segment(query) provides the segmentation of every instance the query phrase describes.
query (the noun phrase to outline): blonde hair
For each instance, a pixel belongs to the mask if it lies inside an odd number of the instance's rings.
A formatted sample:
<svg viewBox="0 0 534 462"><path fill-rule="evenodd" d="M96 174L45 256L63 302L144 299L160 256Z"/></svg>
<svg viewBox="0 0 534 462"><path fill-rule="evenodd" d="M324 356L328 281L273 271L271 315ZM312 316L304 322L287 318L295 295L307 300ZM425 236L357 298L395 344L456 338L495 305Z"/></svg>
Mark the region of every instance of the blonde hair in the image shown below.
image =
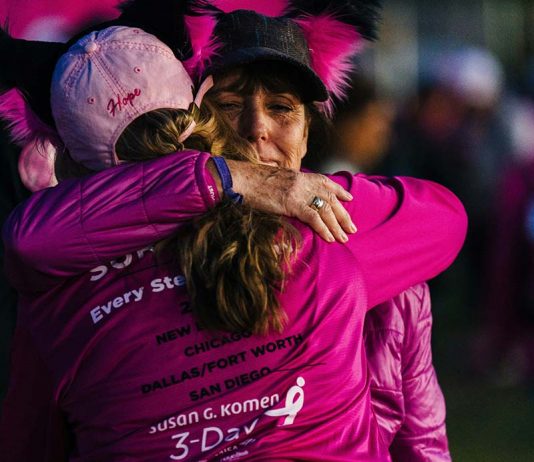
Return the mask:
<svg viewBox="0 0 534 462"><path fill-rule="evenodd" d="M283 330L286 317L278 299L291 264L291 259L299 244L297 231L281 217L257 211L244 204L240 205L224 200L215 207L183 227L176 235L158 244L158 256L175 255L186 279L194 314L202 327L210 330L247 331L256 334L266 334L272 330L278 332ZM148 113L138 118L125 129L117 143L116 150L119 159L127 161L142 161L185 149L201 150L237 160L257 162L255 151L227 125L223 119L218 118L207 100L201 112L195 111L159 110ZM178 141L180 135L189 125L194 116L197 123L192 135L183 144Z"/></svg>
<svg viewBox="0 0 534 462"><path fill-rule="evenodd" d="M209 152L213 155L224 155L225 158L257 162L257 157L251 145L240 137L230 128L225 120L217 115L211 103L205 99L202 105L202 110L195 107L189 111L181 110L161 109L149 112L138 117L128 125L119 138L116 144L116 152L119 159L130 162L142 161L156 158L166 154L184 150L191 149ZM179 142L180 136L189 126L192 121L197 122L194 130L184 143Z"/></svg>

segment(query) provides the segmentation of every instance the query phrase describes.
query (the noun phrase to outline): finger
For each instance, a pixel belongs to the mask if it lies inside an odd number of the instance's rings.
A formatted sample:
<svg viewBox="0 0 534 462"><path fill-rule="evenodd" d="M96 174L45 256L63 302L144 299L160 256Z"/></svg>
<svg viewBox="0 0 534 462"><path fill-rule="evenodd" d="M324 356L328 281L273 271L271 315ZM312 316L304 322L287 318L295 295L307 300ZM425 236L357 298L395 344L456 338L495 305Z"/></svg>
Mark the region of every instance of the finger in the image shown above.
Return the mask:
<svg viewBox="0 0 534 462"><path fill-rule="evenodd" d="M343 230L347 233L353 233L357 232L357 228L353 222L351 216L345 208L339 201L335 195L331 203L331 207L337 221Z"/></svg>
<svg viewBox="0 0 534 462"><path fill-rule="evenodd" d="M330 231L318 213L313 209L307 205L306 205L301 208L298 218L303 222L307 224L323 239L328 242L335 242L335 238Z"/></svg>
<svg viewBox="0 0 534 462"><path fill-rule="evenodd" d="M348 237L347 236L340 225L331 205L327 201L322 208L317 211L322 220L329 230L333 235L338 242L344 243L348 241Z"/></svg>
<svg viewBox="0 0 534 462"><path fill-rule="evenodd" d="M320 175L324 178L323 182L326 187L335 194L335 196L341 200L345 201L349 201L353 200L353 196L340 185L327 177L323 175Z"/></svg>
<svg viewBox="0 0 534 462"><path fill-rule="evenodd" d="M339 200L334 191L329 191L325 198L332 208L335 217L337 222L345 232L351 233L355 233L357 229L350 216L346 209L342 205ZM333 229L330 227L331 231Z"/></svg>

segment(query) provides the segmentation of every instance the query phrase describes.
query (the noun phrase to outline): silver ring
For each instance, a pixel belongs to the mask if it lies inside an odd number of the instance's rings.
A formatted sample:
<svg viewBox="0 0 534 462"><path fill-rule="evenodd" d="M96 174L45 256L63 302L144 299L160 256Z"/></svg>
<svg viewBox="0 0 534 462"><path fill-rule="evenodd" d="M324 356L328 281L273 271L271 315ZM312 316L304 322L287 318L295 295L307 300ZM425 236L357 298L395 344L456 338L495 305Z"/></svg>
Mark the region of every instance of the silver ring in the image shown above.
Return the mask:
<svg viewBox="0 0 534 462"><path fill-rule="evenodd" d="M315 196L309 206L313 209L317 211L319 211L324 207L325 203L325 201L321 198L317 196Z"/></svg>

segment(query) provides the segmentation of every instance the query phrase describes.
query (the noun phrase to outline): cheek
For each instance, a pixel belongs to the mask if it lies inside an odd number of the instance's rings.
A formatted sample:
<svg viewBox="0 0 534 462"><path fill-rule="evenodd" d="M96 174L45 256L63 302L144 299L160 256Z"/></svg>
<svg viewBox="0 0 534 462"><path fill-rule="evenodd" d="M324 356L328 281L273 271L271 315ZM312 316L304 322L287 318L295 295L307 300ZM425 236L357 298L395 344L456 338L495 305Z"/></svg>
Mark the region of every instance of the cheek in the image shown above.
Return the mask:
<svg viewBox="0 0 534 462"><path fill-rule="evenodd" d="M293 127L291 136L292 140L292 145L294 149L295 156L300 160L304 157L307 151L308 135L308 129L307 124L300 124L297 126Z"/></svg>
<svg viewBox="0 0 534 462"><path fill-rule="evenodd" d="M287 168L300 169L301 160L306 155L307 149L308 130L302 126L286 126L281 128L278 139L279 141L278 145L285 157L285 165Z"/></svg>
<svg viewBox="0 0 534 462"><path fill-rule="evenodd" d="M301 159L306 155L307 151L308 140L309 128L309 124L305 122L305 125L302 131L302 139L301 137L302 144L302 148Z"/></svg>
<svg viewBox="0 0 534 462"><path fill-rule="evenodd" d="M237 133L239 132L240 118L238 115L226 114L225 113L224 119L228 126L232 129Z"/></svg>

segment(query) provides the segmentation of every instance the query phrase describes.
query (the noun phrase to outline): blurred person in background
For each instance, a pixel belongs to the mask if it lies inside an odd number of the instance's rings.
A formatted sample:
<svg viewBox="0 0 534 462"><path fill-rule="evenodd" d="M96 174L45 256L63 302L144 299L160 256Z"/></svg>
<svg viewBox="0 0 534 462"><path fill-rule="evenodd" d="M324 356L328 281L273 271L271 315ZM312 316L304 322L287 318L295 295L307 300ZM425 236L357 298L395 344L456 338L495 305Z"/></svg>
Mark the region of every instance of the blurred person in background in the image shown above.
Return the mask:
<svg viewBox="0 0 534 462"><path fill-rule="evenodd" d="M528 98L515 98L507 105L505 114L510 125L513 147L510 164L502 171L492 209L492 234L489 242L484 291L480 309L482 326L474 341L475 345L473 359L477 371L488 377L495 383L502 386L525 385L534 393L534 103Z"/></svg>
<svg viewBox="0 0 534 462"><path fill-rule="evenodd" d="M387 174L405 174L427 178L448 185L464 202L470 218L470 227L465 247L454 269L443 279L433 286L435 301L454 300L448 307L458 311L449 314L463 316L466 307L470 308L469 317L473 318L479 306L483 292L484 279L482 275L488 249L488 239L491 232L492 204L496 195L498 182L503 169L508 162L511 149L510 130L500 111L502 94L504 90L504 76L501 64L488 50L466 47L435 58L417 96L408 101L401 111L396 124L392 147L380 169Z"/></svg>
<svg viewBox="0 0 534 462"><path fill-rule="evenodd" d="M432 359L432 318L430 290L427 284L420 284L369 311L365 319L364 336L371 377L371 388L374 410L394 462L441 461L450 460L445 422L446 407ZM334 154L323 160L319 170L331 173L341 171L373 173L379 173L380 165L389 148L392 134L393 108L391 103L378 96L371 82L362 77L354 76L347 99L339 103L333 118L334 134L333 138Z"/></svg>
<svg viewBox="0 0 534 462"><path fill-rule="evenodd" d="M334 137L333 141L334 149L331 156L327 159L321 159L320 171L331 173L344 170L352 172L377 173L376 169L389 149L391 140L394 111L390 102L378 96L376 91L371 82L363 77L353 76L351 84L351 88L346 98L337 105L333 120L334 132Z"/></svg>

